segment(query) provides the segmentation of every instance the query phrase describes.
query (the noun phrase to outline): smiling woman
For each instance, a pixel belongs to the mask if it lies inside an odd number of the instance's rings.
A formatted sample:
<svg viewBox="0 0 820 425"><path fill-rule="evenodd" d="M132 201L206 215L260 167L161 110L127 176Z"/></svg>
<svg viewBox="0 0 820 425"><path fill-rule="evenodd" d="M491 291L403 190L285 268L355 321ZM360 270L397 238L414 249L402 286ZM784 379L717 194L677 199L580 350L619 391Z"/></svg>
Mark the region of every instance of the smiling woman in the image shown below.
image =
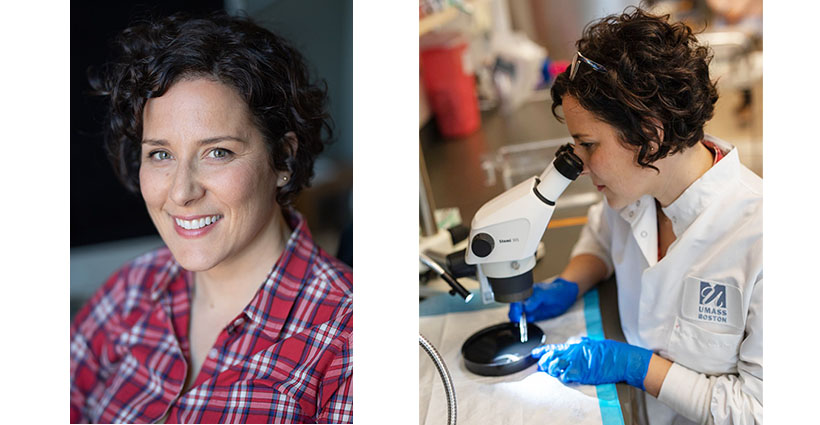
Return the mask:
<svg viewBox="0 0 820 425"><path fill-rule="evenodd" d="M71 327L71 422L350 422L352 418L352 270L314 244L304 218L290 206L296 194L310 183L315 158L331 135L324 88L311 83L300 54L279 37L249 21L220 14L198 20L178 15L125 29L118 41L122 53L92 83L97 93L110 101L106 141L112 163L122 182L131 190L141 193L150 216L166 246L122 266L75 317Z"/></svg>

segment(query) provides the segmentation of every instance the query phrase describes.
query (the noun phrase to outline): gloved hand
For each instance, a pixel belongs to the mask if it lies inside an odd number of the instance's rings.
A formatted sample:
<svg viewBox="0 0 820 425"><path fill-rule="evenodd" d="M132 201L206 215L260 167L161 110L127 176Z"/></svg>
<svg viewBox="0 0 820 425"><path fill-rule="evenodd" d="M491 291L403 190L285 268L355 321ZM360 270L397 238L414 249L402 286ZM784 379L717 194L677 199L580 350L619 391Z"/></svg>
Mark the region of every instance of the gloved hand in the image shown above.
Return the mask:
<svg viewBox="0 0 820 425"><path fill-rule="evenodd" d="M560 315L570 308L574 303L578 295L579 289L577 284L560 278L556 278L551 283L536 283L533 288L533 293L527 300L523 302L523 310L526 314L527 322L533 322L548 319ZM519 322L522 310L522 302L511 303L508 314L509 319L515 323Z"/></svg>
<svg viewBox="0 0 820 425"><path fill-rule="evenodd" d="M531 355L539 359L538 363L538 370L543 371L565 383L599 384L620 382L624 381L630 385L645 390L643 383L647 373L652 351L625 343L609 340L594 340L584 337L579 343L571 344L553 344L534 348Z"/></svg>

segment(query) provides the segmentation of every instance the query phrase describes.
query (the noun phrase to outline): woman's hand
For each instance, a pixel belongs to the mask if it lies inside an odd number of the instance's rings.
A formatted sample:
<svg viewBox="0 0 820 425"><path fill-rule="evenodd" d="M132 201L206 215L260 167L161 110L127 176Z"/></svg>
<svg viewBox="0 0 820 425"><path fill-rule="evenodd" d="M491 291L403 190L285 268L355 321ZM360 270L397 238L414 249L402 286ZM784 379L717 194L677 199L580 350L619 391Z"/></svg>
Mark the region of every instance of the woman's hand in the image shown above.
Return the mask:
<svg viewBox="0 0 820 425"><path fill-rule="evenodd" d="M508 316L511 321L515 323L519 322L523 310L526 314L527 322L533 322L548 319L562 314L572 306L578 297L579 289L577 284L561 278L557 278L549 283L536 283L533 288L533 293L524 303L518 302L512 303L509 309Z"/></svg>
<svg viewBox="0 0 820 425"><path fill-rule="evenodd" d="M598 384L624 382L645 391L644 383L653 353L649 350L628 344L610 340L594 340L584 337L579 343L571 344L554 344L538 347L532 351L532 356L538 358L538 370L543 371L565 383Z"/></svg>

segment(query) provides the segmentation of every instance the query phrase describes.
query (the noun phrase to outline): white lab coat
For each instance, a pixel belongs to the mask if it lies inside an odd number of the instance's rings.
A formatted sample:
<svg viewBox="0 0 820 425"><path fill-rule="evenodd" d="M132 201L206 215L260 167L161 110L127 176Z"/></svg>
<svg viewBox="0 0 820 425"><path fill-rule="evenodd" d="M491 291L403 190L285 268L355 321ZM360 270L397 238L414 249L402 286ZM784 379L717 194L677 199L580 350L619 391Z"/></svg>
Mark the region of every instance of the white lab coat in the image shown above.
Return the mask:
<svg viewBox="0 0 820 425"><path fill-rule="evenodd" d="M663 211L671 219L676 239L661 262L657 261L657 221L655 200L648 195L620 210L614 210L603 202L590 207L588 221L571 255L586 253L599 256L616 275L621 324L628 343L649 349L674 362L666 377L657 400L646 393L645 402L650 424L707 423L747 424L762 422L762 179L740 163L736 148L725 142L707 135L709 140L728 153Z"/></svg>

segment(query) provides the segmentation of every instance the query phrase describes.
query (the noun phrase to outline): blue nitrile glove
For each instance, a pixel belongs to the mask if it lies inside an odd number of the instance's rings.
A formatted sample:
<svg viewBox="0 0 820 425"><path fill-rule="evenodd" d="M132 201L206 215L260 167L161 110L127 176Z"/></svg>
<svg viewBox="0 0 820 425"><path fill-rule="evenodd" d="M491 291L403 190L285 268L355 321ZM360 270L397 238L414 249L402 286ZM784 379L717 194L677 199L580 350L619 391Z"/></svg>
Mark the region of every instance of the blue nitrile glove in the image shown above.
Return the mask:
<svg viewBox="0 0 820 425"><path fill-rule="evenodd" d="M526 314L527 322L533 322L548 319L560 315L569 309L575 303L579 290L577 283L558 278L549 283L536 283L533 288L533 293L527 300L523 302L523 310ZM515 323L519 322L522 310L522 302L511 303L508 314L509 319Z"/></svg>
<svg viewBox="0 0 820 425"><path fill-rule="evenodd" d="M614 383L624 381L630 385L645 390L643 383L647 373L652 351L625 343L609 340L592 340L584 336L580 342L573 344L552 344L535 348L531 353L533 357L540 358L538 362L538 370L543 371L565 383L597 384Z"/></svg>

